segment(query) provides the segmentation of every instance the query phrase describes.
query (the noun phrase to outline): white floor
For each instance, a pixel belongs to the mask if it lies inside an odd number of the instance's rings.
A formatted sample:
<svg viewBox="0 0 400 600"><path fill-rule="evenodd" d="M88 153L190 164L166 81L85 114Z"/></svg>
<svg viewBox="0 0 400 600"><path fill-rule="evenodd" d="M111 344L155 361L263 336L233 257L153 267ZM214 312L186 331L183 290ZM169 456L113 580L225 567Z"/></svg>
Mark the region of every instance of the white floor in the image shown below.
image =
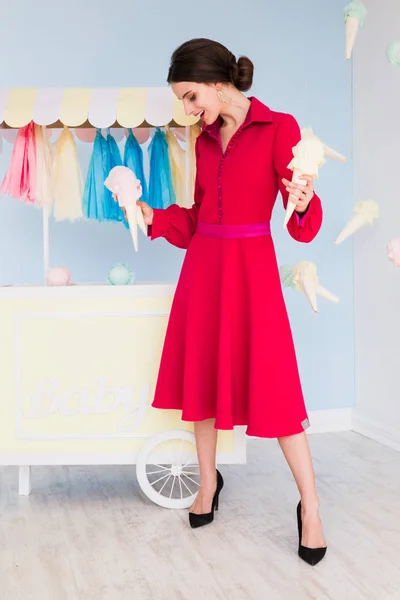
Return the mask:
<svg viewBox="0 0 400 600"><path fill-rule="evenodd" d="M325 560L314 569L297 559L295 509L298 498L291 476L275 441L249 440L248 466L221 467L226 482L216 520L209 527L193 531L188 526L186 512L161 509L140 494L133 467L114 467L34 468L32 496L20 498L17 493L17 469L0 467L0 600L309 600L383 600L400 598L400 453L354 433L312 434L310 441L315 463L328 550Z"/></svg>

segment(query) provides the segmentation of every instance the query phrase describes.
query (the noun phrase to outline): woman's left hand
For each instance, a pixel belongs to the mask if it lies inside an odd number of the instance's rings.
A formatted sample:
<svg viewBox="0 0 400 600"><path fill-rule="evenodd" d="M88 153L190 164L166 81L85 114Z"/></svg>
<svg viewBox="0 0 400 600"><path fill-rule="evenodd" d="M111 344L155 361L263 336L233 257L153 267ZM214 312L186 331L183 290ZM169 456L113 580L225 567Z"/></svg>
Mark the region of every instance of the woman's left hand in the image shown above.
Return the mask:
<svg viewBox="0 0 400 600"><path fill-rule="evenodd" d="M303 175L299 178L304 180L305 182L304 186L300 186L298 183L294 183L284 178L281 180L286 187L286 189L289 193L289 200L296 204L296 212L302 213L306 211L309 204L314 194L313 177L308 175Z"/></svg>

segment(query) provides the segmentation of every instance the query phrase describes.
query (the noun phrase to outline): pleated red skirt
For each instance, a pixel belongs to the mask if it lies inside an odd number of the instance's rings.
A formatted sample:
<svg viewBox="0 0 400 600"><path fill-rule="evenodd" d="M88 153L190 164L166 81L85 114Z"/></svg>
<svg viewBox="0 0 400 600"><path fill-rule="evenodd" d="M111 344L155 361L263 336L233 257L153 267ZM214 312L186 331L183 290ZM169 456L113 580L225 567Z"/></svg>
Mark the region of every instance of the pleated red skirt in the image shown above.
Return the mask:
<svg viewBox="0 0 400 600"><path fill-rule="evenodd" d="M264 437L280 437L303 432L309 425L303 397L292 336L282 291L273 243L268 224L225 226L199 223L186 254L171 310L152 407L163 409L174 409L182 411L182 420L192 422L215 418L215 429L228 430L237 425L247 425L246 433L251 436Z"/></svg>

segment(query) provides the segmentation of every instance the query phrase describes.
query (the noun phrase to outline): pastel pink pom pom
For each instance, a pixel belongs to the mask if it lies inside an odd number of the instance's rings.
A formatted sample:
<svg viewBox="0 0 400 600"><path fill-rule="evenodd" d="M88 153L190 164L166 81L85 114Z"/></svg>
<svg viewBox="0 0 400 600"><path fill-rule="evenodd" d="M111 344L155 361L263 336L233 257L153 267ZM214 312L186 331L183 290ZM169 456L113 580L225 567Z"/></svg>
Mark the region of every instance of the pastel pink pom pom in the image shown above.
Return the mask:
<svg viewBox="0 0 400 600"><path fill-rule="evenodd" d="M46 277L47 281L47 285L52 286L65 286L69 284L71 278L71 274L70 270L66 267L62 266L57 266L48 269Z"/></svg>

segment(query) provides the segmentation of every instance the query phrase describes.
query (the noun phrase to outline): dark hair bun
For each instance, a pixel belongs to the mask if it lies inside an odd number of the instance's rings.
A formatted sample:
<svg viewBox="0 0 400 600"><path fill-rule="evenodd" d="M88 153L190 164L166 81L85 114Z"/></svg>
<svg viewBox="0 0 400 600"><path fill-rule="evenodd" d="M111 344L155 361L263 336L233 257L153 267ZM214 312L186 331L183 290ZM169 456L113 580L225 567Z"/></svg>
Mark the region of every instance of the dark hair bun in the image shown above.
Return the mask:
<svg viewBox="0 0 400 600"><path fill-rule="evenodd" d="M237 62L234 55L224 46L218 42L204 38L195 38L184 43L173 52L167 79L168 83L187 82L210 83L231 83L240 91L246 91L252 86L254 67L252 61L247 57L242 55Z"/></svg>
<svg viewBox="0 0 400 600"><path fill-rule="evenodd" d="M253 63L249 58L245 56L241 56L233 68L233 82L237 89L244 92L250 89L253 81L254 67Z"/></svg>

